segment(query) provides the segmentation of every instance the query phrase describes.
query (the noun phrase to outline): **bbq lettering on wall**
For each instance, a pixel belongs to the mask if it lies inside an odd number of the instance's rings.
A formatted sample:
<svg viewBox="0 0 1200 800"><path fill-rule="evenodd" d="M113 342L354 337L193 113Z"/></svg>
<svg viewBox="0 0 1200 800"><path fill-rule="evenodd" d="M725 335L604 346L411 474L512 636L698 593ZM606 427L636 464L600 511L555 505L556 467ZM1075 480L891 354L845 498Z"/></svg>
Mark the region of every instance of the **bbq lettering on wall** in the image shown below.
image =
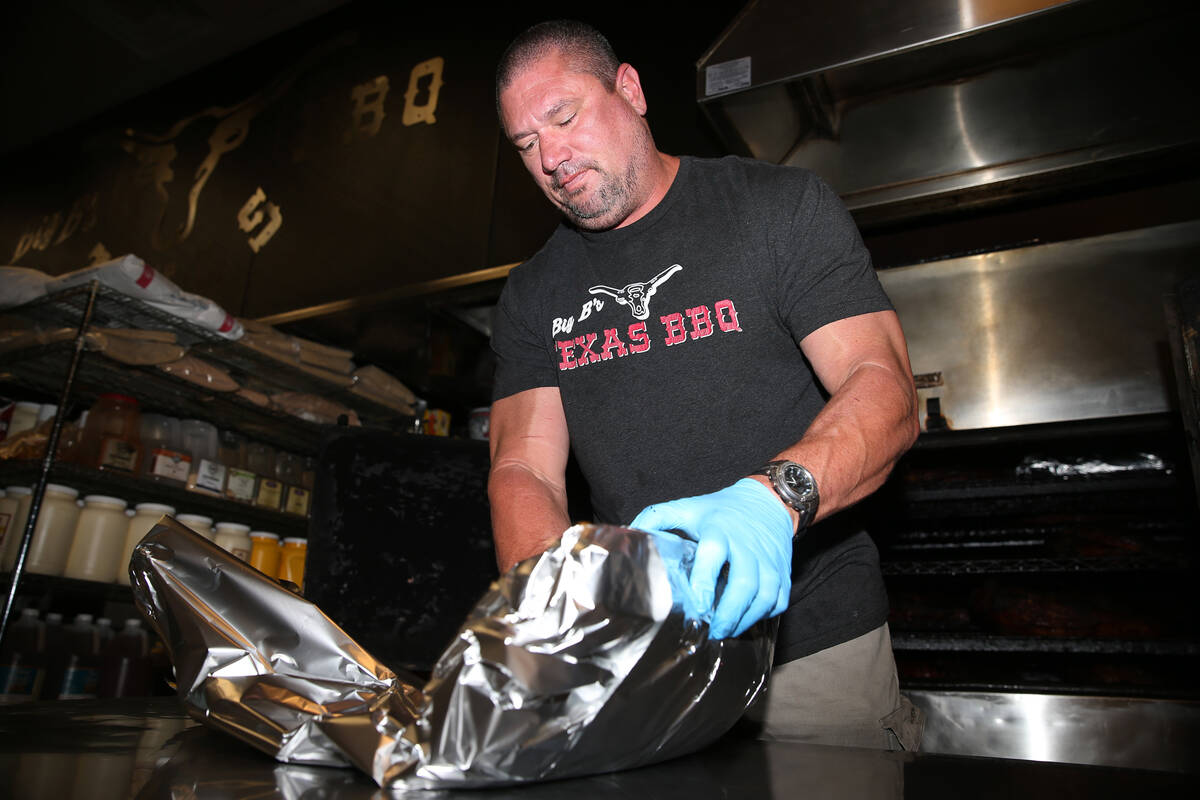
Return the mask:
<svg viewBox="0 0 1200 800"><path fill-rule="evenodd" d="M574 337L554 341L559 355L558 366L559 370L570 370L650 351L651 339L645 322L635 322L622 331L618 328L608 328L598 333L588 333ZM669 347L708 338L716 332L733 333L742 331L734 303L727 299L717 302L711 309L707 304L691 308L682 313L678 312L660 316L659 321L664 344Z"/></svg>

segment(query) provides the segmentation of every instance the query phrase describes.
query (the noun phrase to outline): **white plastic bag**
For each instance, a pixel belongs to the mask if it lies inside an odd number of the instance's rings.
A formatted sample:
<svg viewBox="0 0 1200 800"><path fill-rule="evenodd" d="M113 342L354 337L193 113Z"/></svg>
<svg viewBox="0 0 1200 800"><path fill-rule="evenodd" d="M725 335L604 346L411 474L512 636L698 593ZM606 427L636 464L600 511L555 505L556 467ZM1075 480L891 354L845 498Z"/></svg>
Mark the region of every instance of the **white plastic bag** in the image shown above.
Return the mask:
<svg viewBox="0 0 1200 800"><path fill-rule="evenodd" d="M240 339L244 332L241 323L234 317L208 298L186 292L135 255L127 254L110 261L62 275L46 284L47 293L83 284L95 280L122 293L139 299L161 310L184 319L229 339Z"/></svg>

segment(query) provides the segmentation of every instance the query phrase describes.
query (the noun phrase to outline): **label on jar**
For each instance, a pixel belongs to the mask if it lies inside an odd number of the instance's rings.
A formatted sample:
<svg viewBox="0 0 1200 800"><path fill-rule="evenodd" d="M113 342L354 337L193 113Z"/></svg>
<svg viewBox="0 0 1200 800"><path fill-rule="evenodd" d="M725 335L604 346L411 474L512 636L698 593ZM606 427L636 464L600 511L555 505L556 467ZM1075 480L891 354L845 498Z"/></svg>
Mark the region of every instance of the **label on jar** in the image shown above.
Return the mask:
<svg viewBox="0 0 1200 800"><path fill-rule="evenodd" d="M298 486L288 486L284 511L290 513L304 516L308 515L311 498L311 493L307 490Z"/></svg>
<svg viewBox="0 0 1200 800"><path fill-rule="evenodd" d="M151 456L150 475L160 477L185 483L191 470L191 459L189 455L165 449L155 449Z"/></svg>
<svg viewBox="0 0 1200 800"><path fill-rule="evenodd" d="M36 699L40 692L45 669L32 665L9 664L0 665L0 704L16 702L32 699Z"/></svg>
<svg viewBox="0 0 1200 800"><path fill-rule="evenodd" d="M220 494L224 489L226 469L223 464L205 459L200 459L196 468L195 487Z"/></svg>
<svg viewBox="0 0 1200 800"><path fill-rule="evenodd" d="M243 546L232 546L229 551L231 554L244 561L249 562L251 553L251 549Z"/></svg>
<svg viewBox="0 0 1200 800"><path fill-rule="evenodd" d="M128 440L120 438L106 438L102 440L100 449L99 466L103 469L112 469L133 472L137 468L138 454L138 448Z"/></svg>
<svg viewBox="0 0 1200 800"><path fill-rule="evenodd" d="M278 510L280 508L282 496L282 484L277 481L264 478L259 483L256 504L262 506Z"/></svg>
<svg viewBox="0 0 1200 800"><path fill-rule="evenodd" d="M255 493L256 475L252 472L231 467L228 471L228 479L226 489L226 495L234 499L248 503L253 502Z"/></svg>
<svg viewBox="0 0 1200 800"><path fill-rule="evenodd" d="M85 699L97 697L97 689L99 681L98 669L76 665L72 665L67 668L64 674L62 687L57 699Z"/></svg>

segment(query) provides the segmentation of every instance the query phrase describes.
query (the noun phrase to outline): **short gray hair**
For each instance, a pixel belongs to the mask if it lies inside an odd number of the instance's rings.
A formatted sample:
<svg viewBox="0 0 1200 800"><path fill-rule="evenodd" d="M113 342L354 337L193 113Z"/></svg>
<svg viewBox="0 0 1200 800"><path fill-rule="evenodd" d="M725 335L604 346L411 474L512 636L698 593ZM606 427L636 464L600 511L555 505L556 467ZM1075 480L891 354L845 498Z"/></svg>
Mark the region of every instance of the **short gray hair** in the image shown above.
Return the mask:
<svg viewBox="0 0 1200 800"><path fill-rule="evenodd" d="M540 59L556 52L561 53L576 71L593 75L611 92L614 88L620 62L607 38L592 26L576 20L552 20L540 23L526 30L511 42L501 57L496 71L496 104L499 112L501 92L508 87L518 73Z"/></svg>

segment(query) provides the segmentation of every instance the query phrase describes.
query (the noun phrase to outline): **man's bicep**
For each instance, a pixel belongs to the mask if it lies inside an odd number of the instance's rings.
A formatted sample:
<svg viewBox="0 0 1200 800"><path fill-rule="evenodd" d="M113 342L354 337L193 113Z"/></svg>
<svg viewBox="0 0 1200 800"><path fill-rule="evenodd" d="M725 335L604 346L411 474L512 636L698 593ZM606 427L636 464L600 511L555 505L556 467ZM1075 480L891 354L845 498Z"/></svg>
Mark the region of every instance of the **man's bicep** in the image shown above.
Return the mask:
<svg viewBox="0 0 1200 800"><path fill-rule="evenodd" d="M906 344L898 317L894 311L881 311L849 317L829 323L814 331L801 341L801 347L825 389L834 394L856 370L865 365L873 365L894 372L898 380L906 383L911 381L911 371Z"/></svg>
<svg viewBox="0 0 1200 800"><path fill-rule="evenodd" d="M493 471L502 466L521 466L541 478L555 484L563 483L569 450L569 438L559 390L555 387L540 387L522 391L495 401L491 407L489 439Z"/></svg>

